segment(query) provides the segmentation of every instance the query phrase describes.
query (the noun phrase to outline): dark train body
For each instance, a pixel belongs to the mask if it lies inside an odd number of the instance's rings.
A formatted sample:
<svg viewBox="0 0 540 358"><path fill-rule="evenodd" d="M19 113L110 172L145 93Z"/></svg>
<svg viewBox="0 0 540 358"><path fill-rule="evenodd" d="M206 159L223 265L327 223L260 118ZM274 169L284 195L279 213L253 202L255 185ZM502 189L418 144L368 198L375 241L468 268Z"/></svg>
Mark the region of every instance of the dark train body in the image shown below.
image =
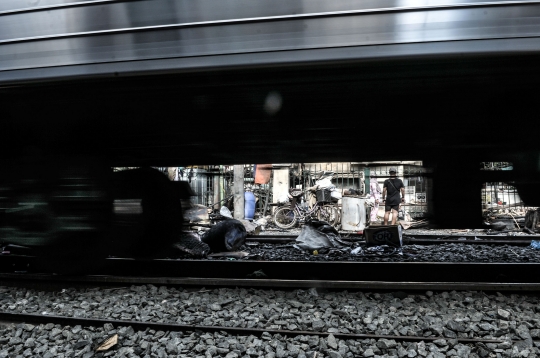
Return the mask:
<svg viewBox="0 0 540 358"><path fill-rule="evenodd" d="M106 257L160 258L173 256L175 251L174 244L182 244L181 232L183 220L181 204L181 190L162 173L154 169L144 168L113 172L97 165L93 167L84 162L78 164L63 162L61 166L54 162L45 166L32 165L30 169L16 166L8 179L0 180L2 191L2 215L0 219L0 242L9 253L36 256L43 260L38 266L61 272L85 271L101 268Z"/></svg>
<svg viewBox="0 0 540 358"><path fill-rule="evenodd" d="M433 213L441 226L471 227L480 225L480 186L485 181L513 181L528 205L540 205L540 143L537 139L537 95L540 82L540 5L537 1L483 2L450 0L417 2L413 0L293 1L205 0L75 1L49 0L23 8L20 1L8 0L0 3L0 163L4 182L23 179L27 166L45 168L52 178L61 178L66 156L84 171L119 166L303 162L395 160L423 160L433 173ZM87 225L98 233L110 218L98 213L95 219L84 220L103 206L113 208L113 198L99 195L70 205L80 211L69 225ZM8 237L11 226L29 225L28 241L34 233L53 231L46 212L13 218L12 207L3 207L3 236ZM515 171L502 173L485 173L478 170L480 161L513 161ZM37 189L30 181L7 194L6 202L15 202ZM136 232L138 223L127 223L125 228ZM449 193L459 185L461 189L455 198Z"/></svg>

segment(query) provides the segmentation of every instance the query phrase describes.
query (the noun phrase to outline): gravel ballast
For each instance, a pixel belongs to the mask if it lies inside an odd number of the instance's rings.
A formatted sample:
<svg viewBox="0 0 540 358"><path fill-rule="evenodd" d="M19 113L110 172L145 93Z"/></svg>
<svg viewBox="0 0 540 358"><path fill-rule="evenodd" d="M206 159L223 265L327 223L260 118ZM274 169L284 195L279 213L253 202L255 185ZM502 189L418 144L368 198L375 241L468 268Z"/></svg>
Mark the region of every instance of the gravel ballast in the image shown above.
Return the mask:
<svg viewBox="0 0 540 358"><path fill-rule="evenodd" d="M446 343L429 340L412 348L403 341L392 348L394 352L373 349L378 342L368 340L357 347L362 356L386 356L413 357L417 355L435 357L450 356L463 357L460 352L468 349L482 357L511 356L534 356L540 352L537 347L540 343L540 318L539 298L531 296L494 294L490 296L482 292L449 292L417 294L412 295L401 292L383 293L318 292L314 289L289 291L222 288L190 292L182 288L145 285L113 289L64 289L60 291L48 292L20 288L0 287L0 310L5 312L136 321L230 327L256 328L266 330L281 329L285 330L322 332L330 334L345 333L369 334L439 338ZM463 344L455 350L459 338L499 339L507 343L468 346ZM300 353L279 353L274 346L275 357L300 356ZM9 347L25 344L30 336L18 343L16 338ZM238 356L261 356L257 351L252 354L241 352ZM200 348L198 355L205 356L206 349ZM326 356L332 356L329 351L319 350ZM416 351L414 355L401 355L412 350ZM333 349L344 357L348 353ZM222 351L217 357L232 353ZM0 342L0 347L6 344L5 339ZM304 355L311 350L303 349ZM264 351L262 356L272 353Z"/></svg>
<svg viewBox="0 0 540 358"><path fill-rule="evenodd" d="M239 249L249 254L240 260L289 261L337 261L370 262L486 262L501 263L505 262L514 263L540 263L540 251L527 246L522 246L487 244L468 244L454 243L423 245L404 245L401 249L397 250L391 247L368 247L364 244L355 243L353 246L340 249L335 248L318 250L316 253L295 248L292 243L288 244L282 244L249 242ZM194 259L189 254L175 253L169 258L178 259ZM208 257L209 260L232 260L227 257ZM350 252L359 247L361 248L359 254L354 254Z"/></svg>

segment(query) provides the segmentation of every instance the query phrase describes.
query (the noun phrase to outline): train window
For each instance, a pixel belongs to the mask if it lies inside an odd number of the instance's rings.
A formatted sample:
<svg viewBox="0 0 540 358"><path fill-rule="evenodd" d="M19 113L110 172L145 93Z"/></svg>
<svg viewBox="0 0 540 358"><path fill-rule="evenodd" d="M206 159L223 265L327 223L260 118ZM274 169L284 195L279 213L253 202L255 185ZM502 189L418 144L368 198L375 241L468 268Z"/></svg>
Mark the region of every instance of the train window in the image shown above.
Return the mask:
<svg viewBox="0 0 540 358"><path fill-rule="evenodd" d="M281 196L288 193L289 188L293 188L305 190L317 184L320 180L324 180L335 192L333 197L338 204L341 196L355 195L370 198L370 185L373 180L378 181L381 191L384 182L390 175L388 170L392 167L397 168L397 176L404 181L406 198L403 213L412 219L426 218L428 211L428 204L431 193L431 182L421 161L399 162L349 162L315 163L244 164L244 187L253 193L256 199L256 216L264 216L270 214L275 203L279 202ZM185 174L178 176L176 180L187 181L186 173L194 173L190 178L190 186L196 194L190 200L192 204L202 205L217 211L222 206L232 204L234 175L232 165L221 165L219 166L192 166L179 168L179 172ZM256 178L259 170L268 170L268 182L260 183ZM311 197L306 199L306 205L313 204L308 199L316 199Z"/></svg>
<svg viewBox="0 0 540 358"><path fill-rule="evenodd" d="M513 163L509 162L481 162L480 165L480 170L493 171L502 170L506 171L509 170L513 170Z"/></svg>

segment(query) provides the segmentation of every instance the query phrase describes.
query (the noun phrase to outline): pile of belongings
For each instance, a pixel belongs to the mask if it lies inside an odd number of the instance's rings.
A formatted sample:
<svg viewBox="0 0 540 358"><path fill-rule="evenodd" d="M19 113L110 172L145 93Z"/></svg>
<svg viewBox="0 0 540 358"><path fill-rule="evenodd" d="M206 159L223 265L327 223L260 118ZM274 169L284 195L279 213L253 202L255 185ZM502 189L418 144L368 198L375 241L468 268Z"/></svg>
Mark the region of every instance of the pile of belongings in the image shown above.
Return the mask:
<svg viewBox="0 0 540 358"><path fill-rule="evenodd" d="M361 190L352 188L350 188L345 190L344 190L343 194L347 196L359 196L363 195L363 192Z"/></svg>
<svg viewBox="0 0 540 358"><path fill-rule="evenodd" d="M342 194L337 190L335 185L332 184L332 178L335 173L330 171L324 171L319 177L319 179L315 182L315 186L308 189L312 191L321 190L329 190L331 197L337 201L342 198Z"/></svg>
<svg viewBox="0 0 540 358"><path fill-rule="evenodd" d="M524 231L529 232L527 233L534 234L540 232L540 209L530 209L526 212L525 216L524 225Z"/></svg>

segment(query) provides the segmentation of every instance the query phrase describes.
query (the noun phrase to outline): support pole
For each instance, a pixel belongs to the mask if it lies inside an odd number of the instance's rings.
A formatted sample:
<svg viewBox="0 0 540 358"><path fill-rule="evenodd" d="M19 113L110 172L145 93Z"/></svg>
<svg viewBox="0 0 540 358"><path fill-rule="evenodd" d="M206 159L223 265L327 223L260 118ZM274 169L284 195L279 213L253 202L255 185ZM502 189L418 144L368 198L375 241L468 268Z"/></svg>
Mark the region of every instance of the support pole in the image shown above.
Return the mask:
<svg viewBox="0 0 540 358"><path fill-rule="evenodd" d="M365 194L370 194L370 169L369 167L365 167L364 170L364 175L365 181L364 179ZM361 191L361 182L359 186L359 187Z"/></svg>
<svg viewBox="0 0 540 358"><path fill-rule="evenodd" d="M271 178L270 185L268 187L266 194L265 203L264 201L263 217L267 216L266 215L267 210L269 202L270 191L272 180Z"/></svg>
<svg viewBox="0 0 540 358"><path fill-rule="evenodd" d="M213 202L217 204L211 209L220 211L219 210L222 203L220 203L221 197L221 190L220 185L221 177L221 173L219 173L213 176Z"/></svg>
<svg viewBox="0 0 540 358"><path fill-rule="evenodd" d="M245 212L244 205L244 165L234 165L234 181L233 185L234 203L234 212L233 217L240 220L244 219Z"/></svg>
<svg viewBox="0 0 540 358"><path fill-rule="evenodd" d="M277 203L280 196L288 193L289 187L289 168L285 168L281 169L275 169L273 172L273 186L272 184L273 192L273 203Z"/></svg>

